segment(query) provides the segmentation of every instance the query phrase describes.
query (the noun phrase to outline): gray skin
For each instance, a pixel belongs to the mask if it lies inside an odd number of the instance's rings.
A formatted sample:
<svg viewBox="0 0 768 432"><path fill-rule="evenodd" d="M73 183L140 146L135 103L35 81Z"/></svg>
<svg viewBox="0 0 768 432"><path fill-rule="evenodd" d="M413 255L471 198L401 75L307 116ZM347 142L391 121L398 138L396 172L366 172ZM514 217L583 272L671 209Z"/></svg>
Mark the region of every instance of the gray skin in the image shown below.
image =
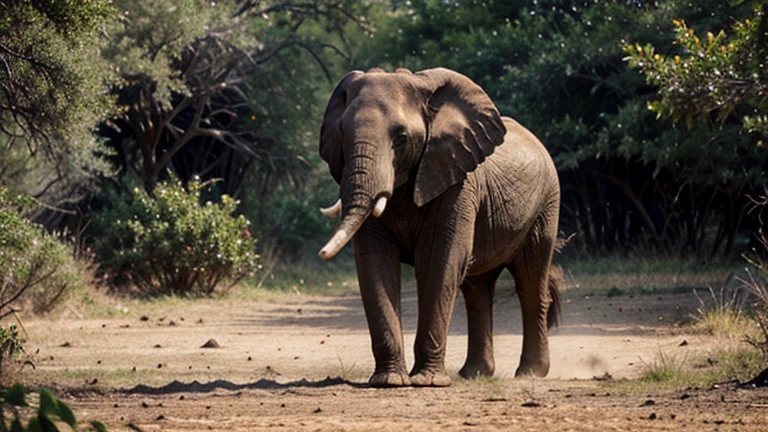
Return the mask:
<svg viewBox="0 0 768 432"><path fill-rule="evenodd" d="M502 117L486 93L466 76L440 68L414 73L405 70L389 73L379 70L349 72L336 87L326 110L321 135L320 152L341 188L341 220L331 240L318 255L328 260L353 237L359 285L370 332L376 367L368 383L372 386L448 386L451 382L444 365L449 324L459 289L464 294L468 321L468 356L459 374L466 378L493 375L495 367L492 340L492 307L495 283L505 268L512 273L523 314L523 348L516 376L546 376L549 369L548 329L558 321L560 272L551 262L557 231L560 195L558 177L550 155L537 138L511 118ZM414 266L418 293L418 327L414 346L415 363L409 375L406 366L401 321L401 262ZM380 197L388 198L384 212L377 218L370 215Z"/></svg>

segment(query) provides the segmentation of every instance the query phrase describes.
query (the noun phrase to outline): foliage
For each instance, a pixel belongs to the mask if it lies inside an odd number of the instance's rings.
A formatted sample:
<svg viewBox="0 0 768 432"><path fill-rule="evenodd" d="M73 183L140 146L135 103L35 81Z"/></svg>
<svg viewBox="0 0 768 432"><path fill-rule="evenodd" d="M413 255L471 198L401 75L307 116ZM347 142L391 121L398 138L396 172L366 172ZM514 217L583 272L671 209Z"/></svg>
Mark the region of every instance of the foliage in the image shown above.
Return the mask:
<svg viewBox="0 0 768 432"><path fill-rule="evenodd" d="M626 66L622 46L637 40L660 44L674 32L673 17L689 19L701 28L713 28L743 17L747 8L713 0L698 2L583 2L579 1L495 2L449 2L428 0L400 3L379 26L379 30L362 49L361 66L408 67L415 70L439 65L459 70L484 87L503 114L514 117L538 136L552 152L560 174L562 191L561 228L566 235L577 234L567 249L594 252L628 251L634 248L680 254L706 254L706 248L729 255L736 245L738 231L748 222L746 193L766 182L760 168L766 166L766 157L749 150L749 138L740 134L738 125L726 124L716 130L705 122L693 122L691 132L656 121L647 107L656 90Z"/></svg>
<svg viewBox="0 0 768 432"><path fill-rule="evenodd" d="M70 1L13 1L3 0L0 4L0 75L0 136L25 137L24 141L15 144L25 146L33 153L40 151L52 159L65 157L67 153L93 144L92 129L109 111L109 98L104 95L105 84L110 80L111 73L100 57L98 33L100 25L112 15L111 2L106 0Z"/></svg>
<svg viewBox="0 0 768 432"><path fill-rule="evenodd" d="M198 174L207 179L210 171L225 168L224 192L234 194L240 178L253 160L273 169L282 165L280 161L296 157L281 145L292 136L302 136L307 130L305 116L315 101L317 69L327 71L322 48L334 48L316 30L325 24L328 33L337 31L340 22L356 16L356 1L345 4L327 0L251 3L210 2L199 0L154 0L150 2L116 1L115 5L123 17L113 28L104 55L122 76L123 82L117 89L121 113L115 121L113 131L104 131L116 149L113 160L120 174L137 174L149 193L168 168L184 181ZM277 123L279 130L269 130L269 121ZM306 66L320 63L317 68Z"/></svg>
<svg viewBox="0 0 768 432"><path fill-rule="evenodd" d="M255 250L256 242L249 230L249 222L245 217L233 215L238 202L229 196L223 195L220 203L206 202L201 204L201 195L207 184L194 179L184 188L180 182L160 182L153 197L137 188L128 203L118 195L111 198L111 207L97 214L94 221L101 234L93 247L101 262L103 271L114 278L115 282L132 284L144 294L209 295L222 283L232 285L258 269L258 257Z"/></svg>
<svg viewBox="0 0 768 432"><path fill-rule="evenodd" d="M77 264L71 255L71 250L52 235L45 232L42 227L29 221L23 217L23 212L31 203L31 198L12 194L10 190L0 187L0 318L5 317L25 305L30 305L35 313L48 312L61 300L68 290L83 284Z"/></svg>
<svg viewBox="0 0 768 432"><path fill-rule="evenodd" d="M93 174L104 172L104 166L92 155L97 146L92 132L96 124L112 113L112 98L104 91L114 79L114 73L100 56L100 29L114 14L109 0L59 1L2 0L0 4L0 112L0 185L22 191L59 208L69 208L93 187ZM53 227L62 214L55 215L38 207L30 212L29 217Z"/></svg>
<svg viewBox="0 0 768 432"><path fill-rule="evenodd" d="M320 161L316 149L318 116L332 87L331 73L348 55L348 28L365 27L366 1L339 2L334 0L245 2L207 2L199 0L155 0L148 2L117 1L115 5L123 18L113 26L103 54L124 78L113 90L119 95L120 115L99 129L112 151L104 153L118 175L118 186L130 191L137 180L149 193L168 172L185 182L197 175L204 179L221 179L215 186L219 192L242 200L242 211L250 220L258 220L258 234L263 244L272 244L283 253L296 250L297 236L318 236L316 210L317 193L309 185ZM292 222L278 220L274 215L287 211ZM163 29L163 37L158 37L158 29Z"/></svg>
<svg viewBox="0 0 768 432"><path fill-rule="evenodd" d="M63 424L69 427L64 430L78 430L78 423L74 414L67 404L60 400L49 389L42 389L32 392L17 383L3 391L2 409L0 411L0 431L28 432L42 431L55 432L61 430L58 425ZM35 398L36 414L27 420L27 426L23 425L24 420L23 415L33 407L28 399L31 395ZM89 428L99 432L106 432L106 428L101 422L92 421ZM11 413L12 417L7 415Z"/></svg>
<svg viewBox="0 0 768 432"><path fill-rule="evenodd" d="M757 147L765 147L768 136L768 75L765 70L764 60L768 55L768 21L764 18L768 9L768 3L764 0L755 0L750 2L755 10L751 16L733 24L730 36L723 30L707 32L703 40L682 20L673 20L676 35L674 43L683 49L683 55L668 56L657 53L653 45L627 44L623 50L629 54L628 61L645 75L648 82L659 88L659 99L649 102L649 108L659 115L676 121L683 120L690 129L695 117L716 114L718 121L722 124L730 115L742 113L743 128L758 136Z"/></svg>

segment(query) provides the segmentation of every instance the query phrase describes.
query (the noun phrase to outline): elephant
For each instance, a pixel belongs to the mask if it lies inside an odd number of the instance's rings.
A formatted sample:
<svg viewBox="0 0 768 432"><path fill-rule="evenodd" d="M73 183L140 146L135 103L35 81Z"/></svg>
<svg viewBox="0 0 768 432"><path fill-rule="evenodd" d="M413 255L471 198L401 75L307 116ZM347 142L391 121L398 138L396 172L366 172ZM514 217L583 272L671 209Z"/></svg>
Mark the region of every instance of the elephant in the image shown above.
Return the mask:
<svg viewBox="0 0 768 432"><path fill-rule="evenodd" d="M340 201L323 213L340 216L338 226L318 255L323 261L332 258L352 239L360 292L371 338L375 369L367 384L373 387L414 386L449 386L452 381L445 368L447 333L459 289L465 298L468 323L468 354L459 374L465 378L493 375L495 368L492 339L492 312L495 283L505 268L512 273L522 310L523 326L522 352L516 376L546 376L550 368L548 330L559 322L562 275L551 259L557 239L560 198L559 177L548 151L534 135L511 118L502 117L486 92L463 74L444 68L433 68L414 73L403 68L390 73L380 69L349 72L334 88L322 121L319 151L340 187ZM407 373L400 316L401 300L401 262L414 267L417 288L418 312L413 369Z"/></svg>

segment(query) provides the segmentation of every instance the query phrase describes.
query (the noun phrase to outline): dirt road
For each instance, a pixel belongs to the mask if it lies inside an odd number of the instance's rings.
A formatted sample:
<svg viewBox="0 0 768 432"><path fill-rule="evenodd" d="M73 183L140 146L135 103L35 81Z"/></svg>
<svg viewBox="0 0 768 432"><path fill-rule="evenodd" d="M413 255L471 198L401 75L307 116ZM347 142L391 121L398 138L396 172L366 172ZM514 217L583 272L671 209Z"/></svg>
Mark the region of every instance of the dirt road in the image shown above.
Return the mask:
<svg viewBox="0 0 768 432"><path fill-rule="evenodd" d="M446 389L369 389L364 384L374 367L366 325L359 296L323 297L280 295L254 301L216 300L137 303L116 307L113 316L95 319L83 317L73 310L47 320L25 320L29 352L35 352L36 370L26 372L36 383L53 385L82 420L100 419L113 431L190 431L319 430L323 431L404 430L476 431L495 430L700 430L768 430L768 393L764 390L740 390L729 384L716 389L687 388L639 392L616 382L637 377L645 366L659 360L660 353L669 358L691 358L705 353L724 342L686 333L679 325L699 305L693 294L681 294L565 297L563 325L550 336L552 369L548 379L513 380L521 345L520 311L515 297L499 298L494 309L497 377L468 383L457 376L466 352L466 326L462 303L458 304L450 331L447 366L455 385ZM416 321L416 297L412 292L405 297L402 311L407 345L412 346Z"/></svg>

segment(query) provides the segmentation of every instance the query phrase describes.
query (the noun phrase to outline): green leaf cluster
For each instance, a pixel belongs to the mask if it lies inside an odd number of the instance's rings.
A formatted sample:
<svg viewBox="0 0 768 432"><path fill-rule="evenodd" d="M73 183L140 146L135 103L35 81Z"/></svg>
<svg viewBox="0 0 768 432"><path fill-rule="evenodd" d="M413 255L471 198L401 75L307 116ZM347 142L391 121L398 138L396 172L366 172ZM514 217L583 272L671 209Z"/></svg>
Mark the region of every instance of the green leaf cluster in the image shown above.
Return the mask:
<svg viewBox="0 0 768 432"><path fill-rule="evenodd" d="M128 203L119 196L111 197L111 207L97 214L94 221L102 235L95 243L94 249L101 262L103 271L113 276L116 282L131 285L143 293L151 295L167 294L180 295L211 295L220 284L232 285L259 269L256 240L249 231L250 222L244 217L234 215L238 202L229 196L223 195L220 202L202 201L201 196L206 184L195 179L184 186L179 182L161 182L152 197L137 187Z"/></svg>
<svg viewBox="0 0 768 432"><path fill-rule="evenodd" d="M674 121L684 121L688 129L692 127L695 118L713 116L722 125L732 114L740 117L745 130L758 136L757 146L763 147L768 136L768 74L766 70L765 60L768 56L768 23L764 16L768 9L768 2L760 0L751 2L754 10L750 17L736 21L730 28L730 34L723 29L706 32L706 37L702 38L682 19L672 20L675 27L675 39L673 43L682 49L681 55L664 55L658 52L653 44L625 44L623 50L628 54L627 61L645 75L648 82L659 88L658 97L648 103L649 109Z"/></svg>
<svg viewBox="0 0 768 432"><path fill-rule="evenodd" d="M78 423L75 415L69 406L58 398L49 390L44 388L34 392L29 391L22 385L17 383L2 391L2 409L0 409L0 432L56 432L62 430L59 425L66 425L66 430L78 430ZM91 421L88 428L100 432L108 431L104 424L98 421ZM24 426L24 413L35 406L37 412L27 420L26 426ZM35 400L32 404L28 399L31 395ZM13 415L9 418L8 413Z"/></svg>

